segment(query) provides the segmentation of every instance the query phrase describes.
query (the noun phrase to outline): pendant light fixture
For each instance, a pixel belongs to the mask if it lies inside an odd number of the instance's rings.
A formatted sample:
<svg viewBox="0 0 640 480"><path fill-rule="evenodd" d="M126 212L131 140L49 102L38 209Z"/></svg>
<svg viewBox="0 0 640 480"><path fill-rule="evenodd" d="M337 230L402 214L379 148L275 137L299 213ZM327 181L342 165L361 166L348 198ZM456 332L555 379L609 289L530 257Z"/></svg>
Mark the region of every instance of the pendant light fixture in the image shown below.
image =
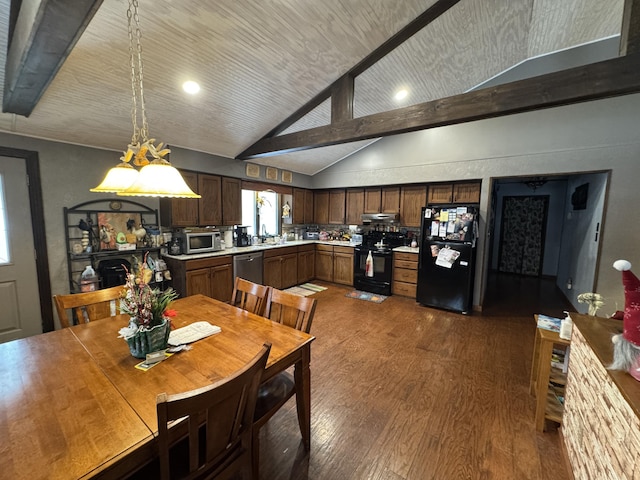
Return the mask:
<svg viewBox="0 0 640 480"><path fill-rule="evenodd" d="M138 12L138 0L130 0L127 12L132 95L132 116L133 132L131 142L121 159L121 163L110 169L102 183L89 191L96 192L113 192L123 196L181 197L188 198L201 198L191 190L178 171L164 157L170 153L169 148L163 148L163 143L155 146L155 138L148 139L148 126L145 107L143 83L143 69L140 26ZM138 128L138 101L140 105L142 127ZM141 168L139 172L130 163Z"/></svg>

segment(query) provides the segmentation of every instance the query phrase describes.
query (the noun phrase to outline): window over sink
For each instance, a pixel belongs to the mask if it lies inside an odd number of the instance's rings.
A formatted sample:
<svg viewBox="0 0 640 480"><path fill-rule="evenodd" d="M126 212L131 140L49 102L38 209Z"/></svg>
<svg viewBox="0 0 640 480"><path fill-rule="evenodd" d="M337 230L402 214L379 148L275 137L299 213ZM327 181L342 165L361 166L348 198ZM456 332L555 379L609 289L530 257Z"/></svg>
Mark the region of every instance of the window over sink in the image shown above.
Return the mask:
<svg viewBox="0 0 640 480"><path fill-rule="evenodd" d="M246 190L242 189L242 225L248 227L247 231L250 236L271 236L280 234L280 220L278 215L279 211L280 195L272 191L262 191Z"/></svg>

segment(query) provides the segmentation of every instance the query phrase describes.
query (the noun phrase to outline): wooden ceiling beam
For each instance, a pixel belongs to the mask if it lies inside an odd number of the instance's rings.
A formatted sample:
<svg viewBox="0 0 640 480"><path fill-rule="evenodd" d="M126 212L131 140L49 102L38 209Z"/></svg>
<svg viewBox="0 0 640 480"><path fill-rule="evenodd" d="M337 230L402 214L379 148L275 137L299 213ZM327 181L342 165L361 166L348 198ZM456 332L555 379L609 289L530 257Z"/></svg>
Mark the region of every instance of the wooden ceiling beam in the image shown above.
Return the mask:
<svg viewBox="0 0 640 480"><path fill-rule="evenodd" d="M3 112L29 116L46 89L53 79L103 1L97 0L13 0L9 44L6 60L3 105ZM18 8L20 13L15 14Z"/></svg>
<svg viewBox="0 0 640 480"><path fill-rule="evenodd" d="M640 53L605 61L462 94L363 117L335 122L329 125L260 140L236 158L244 160L381 137L524 112L640 92Z"/></svg>

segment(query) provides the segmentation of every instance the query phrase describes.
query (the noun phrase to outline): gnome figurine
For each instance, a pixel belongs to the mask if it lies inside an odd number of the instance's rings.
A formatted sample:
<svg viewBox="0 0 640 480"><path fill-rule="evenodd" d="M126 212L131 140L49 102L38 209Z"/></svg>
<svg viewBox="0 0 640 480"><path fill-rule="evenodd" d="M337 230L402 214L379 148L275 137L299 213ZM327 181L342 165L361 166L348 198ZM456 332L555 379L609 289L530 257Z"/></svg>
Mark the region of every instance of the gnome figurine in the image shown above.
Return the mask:
<svg viewBox="0 0 640 480"><path fill-rule="evenodd" d="M621 370L626 371L640 382L640 281L631 271L631 263L625 260L617 260L613 265L614 268L622 272L625 297L625 305L623 317L623 334L618 334L613 336L612 341L614 345L613 362L609 368L612 370Z"/></svg>

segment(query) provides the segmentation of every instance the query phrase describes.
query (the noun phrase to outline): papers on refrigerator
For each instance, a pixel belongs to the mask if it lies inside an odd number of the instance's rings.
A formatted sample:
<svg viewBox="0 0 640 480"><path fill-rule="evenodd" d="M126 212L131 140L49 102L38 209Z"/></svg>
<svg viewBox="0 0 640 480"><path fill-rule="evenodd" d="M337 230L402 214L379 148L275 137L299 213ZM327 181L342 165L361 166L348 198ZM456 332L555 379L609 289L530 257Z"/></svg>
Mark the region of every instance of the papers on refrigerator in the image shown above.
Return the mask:
<svg viewBox="0 0 640 480"><path fill-rule="evenodd" d="M443 247L438 253L436 260L436 265L447 268L451 268L457 259L460 255L459 251L452 249L448 247Z"/></svg>

